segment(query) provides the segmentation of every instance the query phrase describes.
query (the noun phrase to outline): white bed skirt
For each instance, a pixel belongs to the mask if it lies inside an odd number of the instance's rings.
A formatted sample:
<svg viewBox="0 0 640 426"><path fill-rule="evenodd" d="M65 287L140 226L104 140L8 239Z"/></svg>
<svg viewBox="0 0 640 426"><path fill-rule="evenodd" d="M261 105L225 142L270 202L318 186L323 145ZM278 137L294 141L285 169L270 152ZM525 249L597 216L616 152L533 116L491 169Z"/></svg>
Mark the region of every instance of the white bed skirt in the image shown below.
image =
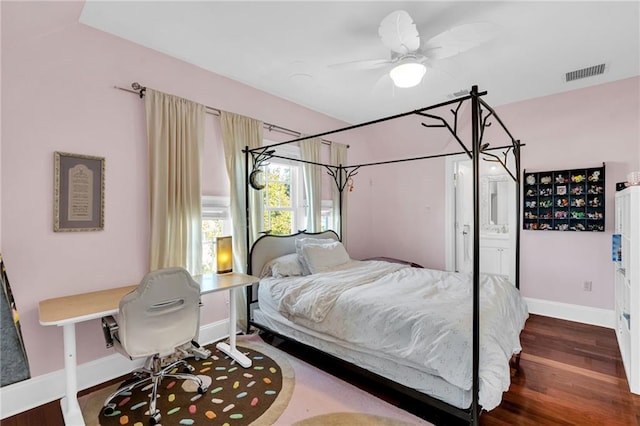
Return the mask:
<svg viewBox="0 0 640 426"><path fill-rule="evenodd" d="M461 389L438 377L398 363L369 353L363 352L347 342L341 341L333 337L304 328L273 312L273 308L261 300L261 307L253 312L255 322L271 330L349 362L386 378L457 407L465 409L469 408L472 400L471 391Z"/></svg>

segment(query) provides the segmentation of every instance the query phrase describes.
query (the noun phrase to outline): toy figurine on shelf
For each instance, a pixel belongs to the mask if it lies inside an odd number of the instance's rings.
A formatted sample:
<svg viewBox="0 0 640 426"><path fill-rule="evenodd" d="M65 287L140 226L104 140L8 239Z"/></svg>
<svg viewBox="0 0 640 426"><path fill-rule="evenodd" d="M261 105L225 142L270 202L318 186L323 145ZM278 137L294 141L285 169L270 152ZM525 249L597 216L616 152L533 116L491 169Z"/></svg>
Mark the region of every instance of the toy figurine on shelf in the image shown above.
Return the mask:
<svg viewBox="0 0 640 426"><path fill-rule="evenodd" d="M599 194L603 192L603 187L599 185L590 185L588 190L588 194Z"/></svg>
<svg viewBox="0 0 640 426"><path fill-rule="evenodd" d="M552 230L552 228L551 224L547 223L541 223L539 227L540 230Z"/></svg>
<svg viewBox="0 0 640 426"><path fill-rule="evenodd" d="M580 223L578 223L573 226L573 227L570 228L576 231L585 231L585 229L586 229L584 225Z"/></svg>
<svg viewBox="0 0 640 426"><path fill-rule="evenodd" d="M576 186L571 189L571 194L574 195L582 195L583 191L583 186Z"/></svg>
<svg viewBox="0 0 640 426"><path fill-rule="evenodd" d="M569 205L568 199L564 198L559 198L556 203L558 207L565 207Z"/></svg>
<svg viewBox="0 0 640 426"><path fill-rule="evenodd" d="M600 179L600 171L598 170L596 170L592 172L592 174L588 177L588 181L591 182L598 182Z"/></svg>
<svg viewBox="0 0 640 426"><path fill-rule="evenodd" d="M555 218L558 219L563 219L567 218L567 211L561 210L559 210L555 212Z"/></svg>
<svg viewBox="0 0 640 426"><path fill-rule="evenodd" d="M526 195L527 196L529 197L534 196L536 195L536 191L533 189L531 188L527 190Z"/></svg>
<svg viewBox="0 0 640 426"><path fill-rule="evenodd" d="M536 201L526 201L525 203L525 207L530 208L535 208L536 206Z"/></svg>
<svg viewBox="0 0 640 426"><path fill-rule="evenodd" d="M563 224L557 224L555 228L556 230L563 231L567 231L569 229L569 225L565 223L561 223Z"/></svg>
<svg viewBox="0 0 640 426"><path fill-rule="evenodd" d="M600 201L599 197L593 197L589 203L591 207L600 207Z"/></svg>
<svg viewBox="0 0 640 426"><path fill-rule="evenodd" d="M552 180L551 177L552 176L544 176L540 178L541 185L542 184L550 184Z"/></svg>
<svg viewBox="0 0 640 426"><path fill-rule="evenodd" d="M583 198L577 198L572 200L571 205L575 207L584 207L585 205L585 199Z"/></svg>
<svg viewBox="0 0 640 426"><path fill-rule="evenodd" d="M585 175L581 174L577 174L579 175L572 175L571 177L571 181L575 183L579 183L584 181L585 179Z"/></svg>
<svg viewBox="0 0 640 426"><path fill-rule="evenodd" d="M558 174L556 177L555 183L562 184L567 182L567 180L562 174Z"/></svg>

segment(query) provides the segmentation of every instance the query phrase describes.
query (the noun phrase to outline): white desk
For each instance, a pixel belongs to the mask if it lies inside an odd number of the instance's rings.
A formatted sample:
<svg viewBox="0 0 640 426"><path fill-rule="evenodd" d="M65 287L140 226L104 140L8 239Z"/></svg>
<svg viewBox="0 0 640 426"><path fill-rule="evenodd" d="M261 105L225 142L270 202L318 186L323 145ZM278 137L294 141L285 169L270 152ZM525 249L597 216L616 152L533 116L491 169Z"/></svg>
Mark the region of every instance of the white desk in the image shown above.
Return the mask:
<svg viewBox="0 0 640 426"><path fill-rule="evenodd" d="M123 296L136 288L138 284L117 288L44 300L39 303L39 320L42 325L48 326L52 325L63 327L64 353L66 384L65 396L61 400L61 407L65 423L70 426L85 425L77 398L77 370L75 324L109 315L117 314L120 300ZM236 292L244 287L260 281L257 277L238 273L229 273L225 274L207 274L193 278L201 284L201 295L223 290L230 290L230 311L229 328L230 344L218 343L217 348L236 360L244 368L251 366L251 360L236 349Z"/></svg>

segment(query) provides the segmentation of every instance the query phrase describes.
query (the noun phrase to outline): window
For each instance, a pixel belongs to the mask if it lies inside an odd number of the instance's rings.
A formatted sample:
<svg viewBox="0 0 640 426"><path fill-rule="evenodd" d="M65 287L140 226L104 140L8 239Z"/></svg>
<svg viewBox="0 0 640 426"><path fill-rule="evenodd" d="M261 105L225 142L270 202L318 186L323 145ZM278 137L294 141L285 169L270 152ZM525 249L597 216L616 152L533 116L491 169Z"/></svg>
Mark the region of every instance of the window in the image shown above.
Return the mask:
<svg viewBox="0 0 640 426"><path fill-rule="evenodd" d="M302 163L278 158L272 158L269 165L265 167L265 188L262 192L264 211L264 217L263 230L268 231L274 235L285 235L295 233L301 230L307 229L307 208L304 190ZM321 231L333 229L332 200L322 200L321 209ZM285 145L277 147L277 155L294 159L300 159L300 149L296 146ZM266 145L274 142L265 141Z"/></svg>
<svg viewBox="0 0 640 426"><path fill-rule="evenodd" d="M263 229L275 235L284 235L294 233L304 228L304 205L300 204L302 188L301 166L271 160L272 162L265 169L265 188L262 192L264 211Z"/></svg>
<svg viewBox="0 0 640 426"><path fill-rule="evenodd" d="M232 229L229 208L229 197L202 196L202 242L203 246L202 255L203 273L209 273L216 272L216 253L215 246L217 237L222 236L231 235Z"/></svg>

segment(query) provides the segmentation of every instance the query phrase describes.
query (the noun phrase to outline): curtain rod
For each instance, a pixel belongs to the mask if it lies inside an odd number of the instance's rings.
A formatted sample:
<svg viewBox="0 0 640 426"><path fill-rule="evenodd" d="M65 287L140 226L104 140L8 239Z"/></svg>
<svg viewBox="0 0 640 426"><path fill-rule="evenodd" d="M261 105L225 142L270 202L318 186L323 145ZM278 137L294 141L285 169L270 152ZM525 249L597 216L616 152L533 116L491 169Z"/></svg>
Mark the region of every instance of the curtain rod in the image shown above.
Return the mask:
<svg viewBox="0 0 640 426"><path fill-rule="evenodd" d="M263 127L269 132L273 131L291 136L298 137L302 137L302 133L280 126L264 122L263 123ZM116 89L131 93L138 95L142 99L144 96L145 86L141 86L139 83L135 82L131 84L132 89L125 88L118 86L112 86ZM221 111L220 109L205 105L206 113L216 116L220 116ZM332 141L320 138L321 142L324 144L331 145Z"/></svg>

